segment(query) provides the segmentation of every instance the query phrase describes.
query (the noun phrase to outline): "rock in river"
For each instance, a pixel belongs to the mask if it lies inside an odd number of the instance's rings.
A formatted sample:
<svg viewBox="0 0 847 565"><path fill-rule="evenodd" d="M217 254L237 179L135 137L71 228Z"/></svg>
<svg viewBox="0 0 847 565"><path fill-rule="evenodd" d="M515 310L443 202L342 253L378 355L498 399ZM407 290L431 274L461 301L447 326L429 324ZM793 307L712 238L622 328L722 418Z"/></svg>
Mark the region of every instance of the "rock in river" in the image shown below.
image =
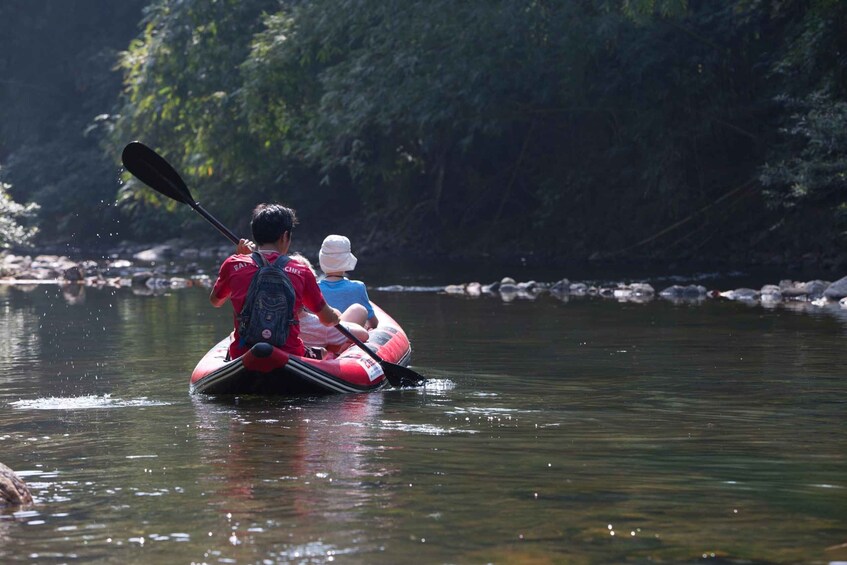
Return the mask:
<svg viewBox="0 0 847 565"><path fill-rule="evenodd" d="M844 277L832 283L823 293L825 297L834 300L838 300L847 296L847 277Z"/></svg>
<svg viewBox="0 0 847 565"><path fill-rule="evenodd" d="M33 501L30 491L24 481L17 476L14 471L0 462L0 506L19 506L31 504Z"/></svg>

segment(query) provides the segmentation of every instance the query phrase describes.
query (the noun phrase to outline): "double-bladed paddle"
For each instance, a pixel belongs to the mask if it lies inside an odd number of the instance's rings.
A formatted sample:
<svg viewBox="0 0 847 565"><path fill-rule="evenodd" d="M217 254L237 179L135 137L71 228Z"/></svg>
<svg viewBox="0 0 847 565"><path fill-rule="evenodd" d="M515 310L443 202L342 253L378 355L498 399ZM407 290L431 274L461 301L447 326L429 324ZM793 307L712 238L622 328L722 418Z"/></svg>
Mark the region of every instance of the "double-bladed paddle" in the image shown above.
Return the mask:
<svg viewBox="0 0 847 565"><path fill-rule="evenodd" d="M122 160L124 167L140 180L158 192L176 201L187 204L200 214L232 242L237 245L239 241L238 237L204 209L193 198L184 181L173 167L162 157L153 150L140 142L134 141L126 145L122 153Z"/></svg>
<svg viewBox="0 0 847 565"><path fill-rule="evenodd" d="M169 163L152 149L140 142L134 141L126 145L122 153L123 166L136 177L154 190L174 200L188 205L202 216L236 245L240 242L238 237L204 209L195 201L182 178ZM387 380L392 386L399 387L419 386L425 383L425 377L408 368L384 360L340 324L334 327L343 334L376 361L382 368Z"/></svg>

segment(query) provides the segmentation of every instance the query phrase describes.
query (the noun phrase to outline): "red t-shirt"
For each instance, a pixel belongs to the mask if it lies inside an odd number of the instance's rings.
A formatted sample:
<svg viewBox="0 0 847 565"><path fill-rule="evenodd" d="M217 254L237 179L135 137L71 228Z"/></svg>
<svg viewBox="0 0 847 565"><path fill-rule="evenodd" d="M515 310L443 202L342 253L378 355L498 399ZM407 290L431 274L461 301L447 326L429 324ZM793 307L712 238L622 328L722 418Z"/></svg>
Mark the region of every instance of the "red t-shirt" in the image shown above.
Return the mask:
<svg viewBox="0 0 847 565"><path fill-rule="evenodd" d="M234 311L235 338L230 347L230 357L234 359L246 352L248 348L241 347L239 343L240 339L237 329L237 316L242 310L251 281L258 268L250 255L235 255L228 257L222 264L213 288L213 295L220 299L230 298ZM291 260L283 269L289 277L295 290L296 299L294 307L295 314L303 306L313 312L319 312L324 308L325 302L314 275L310 269L301 263ZM303 355L305 350L300 334L299 325L295 324L290 327L288 338L282 349L290 354ZM277 259L279 253L265 253L265 258L271 263Z"/></svg>

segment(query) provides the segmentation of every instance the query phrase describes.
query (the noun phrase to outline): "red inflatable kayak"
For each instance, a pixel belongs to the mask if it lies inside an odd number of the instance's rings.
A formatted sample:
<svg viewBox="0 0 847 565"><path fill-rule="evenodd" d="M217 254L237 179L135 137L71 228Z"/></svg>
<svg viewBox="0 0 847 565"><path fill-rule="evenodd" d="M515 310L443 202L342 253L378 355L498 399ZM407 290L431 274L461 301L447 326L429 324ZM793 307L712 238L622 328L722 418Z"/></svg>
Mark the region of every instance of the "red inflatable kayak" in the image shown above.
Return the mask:
<svg viewBox="0 0 847 565"><path fill-rule="evenodd" d="M228 347L234 337L230 334L210 350L200 361L192 373L190 387L191 394L228 395L257 394L266 395L286 395L369 392L388 386L382 367L356 345L352 345L337 357L319 360L291 355L266 343L259 343L237 359L227 360ZM380 323L378 328L370 330L367 344L385 361L408 367L411 357L411 344L401 326L374 303L374 309Z"/></svg>

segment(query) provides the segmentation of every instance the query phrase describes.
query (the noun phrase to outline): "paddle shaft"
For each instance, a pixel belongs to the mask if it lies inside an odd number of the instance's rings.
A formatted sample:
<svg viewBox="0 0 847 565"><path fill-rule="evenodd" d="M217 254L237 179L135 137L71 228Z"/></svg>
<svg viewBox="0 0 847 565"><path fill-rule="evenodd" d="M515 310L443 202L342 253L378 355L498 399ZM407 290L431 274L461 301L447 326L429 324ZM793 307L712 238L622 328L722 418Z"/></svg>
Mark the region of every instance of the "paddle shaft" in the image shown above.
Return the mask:
<svg viewBox="0 0 847 565"><path fill-rule="evenodd" d="M406 367L386 361L379 356L340 323L334 327L365 352L379 364L387 381L394 387L420 386L426 382L426 378L412 370Z"/></svg>
<svg viewBox="0 0 847 565"><path fill-rule="evenodd" d="M209 213L197 202L189 202L188 204L203 217L208 221L234 244L238 245L240 240L236 235Z"/></svg>
<svg viewBox="0 0 847 565"><path fill-rule="evenodd" d="M386 362L374 352L364 343L345 327L340 323L333 326L350 340L357 345L378 363L382 364Z"/></svg>

